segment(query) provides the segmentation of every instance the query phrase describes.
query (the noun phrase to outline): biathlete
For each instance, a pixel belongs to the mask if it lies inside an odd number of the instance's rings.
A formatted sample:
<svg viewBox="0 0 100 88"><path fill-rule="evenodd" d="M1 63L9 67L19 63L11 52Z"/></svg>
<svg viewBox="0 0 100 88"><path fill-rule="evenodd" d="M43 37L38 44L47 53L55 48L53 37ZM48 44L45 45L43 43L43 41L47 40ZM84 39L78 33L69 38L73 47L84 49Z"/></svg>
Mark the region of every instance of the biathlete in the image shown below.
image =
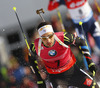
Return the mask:
<svg viewBox="0 0 100 88"><path fill-rule="evenodd" d="M43 60L45 67L49 76L49 79L53 86L53 88L58 88L59 85L65 86L67 86L62 88L68 88L68 86L75 86L81 88L92 88L93 84L93 78L91 77L86 73L82 70L80 70L76 64L76 59L70 48L70 44L71 46L72 44L79 48L82 53L85 57L87 61L89 69L92 72L96 72L96 67L94 63L92 61L91 56L88 49L87 45L85 41L79 37L77 36L76 38L74 35L67 32L56 32L54 33L52 26L52 25L47 22L42 22L37 26L38 32L40 37L36 39L32 42L30 47L33 53L32 56L29 52L29 62L32 67L33 67L38 80L37 83L39 87L40 88L46 88L46 86L44 81L41 77L40 72L38 67L38 63L36 59L38 55ZM97 84L95 84L95 88L99 88Z"/></svg>
<svg viewBox="0 0 100 88"><path fill-rule="evenodd" d="M99 43L100 39L100 28L99 24L95 19L93 16L93 12L91 7L90 6L88 2L88 0L49 0L48 9L50 11L51 11L55 9L61 5L65 5L66 6L69 13L76 28L75 29L78 36L84 39L85 37L83 36L86 36L87 42L89 49L89 50L91 54L91 49L89 45L88 38L88 33L90 33L94 39L99 50L100 50L100 41ZM85 57L84 59L84 62L87 69L88 69ZM79 22L82 22L83 23L81 27L79 24Z"/></svg>
<svg viewBox="0 0 100 88"><path fill-rule="evenodd" d="M85 33L87 37L87 33L90 32L93 37L94 38L97 45L100 50L100 41L99 43L100 39L100 28L99 24L95 19L93 16L93 12L91 7L90 6L88 2L88 0L50 0L48 6L48 10L51 11L55 9L61 5L65 5L66 6L71 17L73 21L73 24L74 22L76 29L77 27L76 31L79 36L82 37L83 35L82 29L80 25L79 24L80 21L84 24L82 25Z"/></svg>

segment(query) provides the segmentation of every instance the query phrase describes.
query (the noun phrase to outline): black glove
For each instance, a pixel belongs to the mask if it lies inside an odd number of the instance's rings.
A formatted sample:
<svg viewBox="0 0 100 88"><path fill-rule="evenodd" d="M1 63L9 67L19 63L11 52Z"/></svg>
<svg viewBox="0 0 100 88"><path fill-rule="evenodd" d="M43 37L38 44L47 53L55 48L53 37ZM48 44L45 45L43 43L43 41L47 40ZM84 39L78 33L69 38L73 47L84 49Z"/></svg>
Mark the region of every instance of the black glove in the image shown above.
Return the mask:
<svg viewBox="0 0 100 88"><path fill-rule="evenodd" d="M37 81L38 87L39 88L46 88L46 85L44 81L43 80L41 81Z"/></svg>
<svg viewBox="0 0 100 88"><path fill-rule="evenodd" d="M94 70L96 74L96 67L94 63L93 62L88 65L89 70L93 73Z"/></svg>

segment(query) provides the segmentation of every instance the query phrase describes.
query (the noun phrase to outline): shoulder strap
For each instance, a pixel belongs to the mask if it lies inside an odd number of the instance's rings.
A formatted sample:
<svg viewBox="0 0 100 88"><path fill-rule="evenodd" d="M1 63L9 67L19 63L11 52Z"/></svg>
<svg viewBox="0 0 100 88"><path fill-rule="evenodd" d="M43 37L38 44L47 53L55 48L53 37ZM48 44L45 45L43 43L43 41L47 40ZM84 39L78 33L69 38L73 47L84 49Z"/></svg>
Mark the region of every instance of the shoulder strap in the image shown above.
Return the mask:
<svg viewBox="0 0 100 88"><path fill-rule="evenodd" d="M55 40L63 46L67 48L69 48L69 46L65 44L55 35L54 36Z"/></svg>
<svg viewBox="0 0 100 88"><path fill-rule="evenodd" d="M38 46L38 54L40 57L41 45L42 41L43 40L39 39Z"/></svg>

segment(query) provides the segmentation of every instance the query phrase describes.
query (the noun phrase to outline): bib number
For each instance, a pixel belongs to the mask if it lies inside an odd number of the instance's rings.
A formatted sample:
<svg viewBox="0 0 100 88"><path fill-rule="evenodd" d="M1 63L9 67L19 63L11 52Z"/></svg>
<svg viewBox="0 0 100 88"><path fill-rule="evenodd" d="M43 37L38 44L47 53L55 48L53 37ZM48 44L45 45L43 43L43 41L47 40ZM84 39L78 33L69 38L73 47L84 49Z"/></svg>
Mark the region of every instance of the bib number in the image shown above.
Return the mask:
<svg viewBox="0 0 100 88"><path fill-rule="evenodd" d="M54 61L57 63L57 67L59 67L60 63L60 60L56 60L58 61Z"/></svg>

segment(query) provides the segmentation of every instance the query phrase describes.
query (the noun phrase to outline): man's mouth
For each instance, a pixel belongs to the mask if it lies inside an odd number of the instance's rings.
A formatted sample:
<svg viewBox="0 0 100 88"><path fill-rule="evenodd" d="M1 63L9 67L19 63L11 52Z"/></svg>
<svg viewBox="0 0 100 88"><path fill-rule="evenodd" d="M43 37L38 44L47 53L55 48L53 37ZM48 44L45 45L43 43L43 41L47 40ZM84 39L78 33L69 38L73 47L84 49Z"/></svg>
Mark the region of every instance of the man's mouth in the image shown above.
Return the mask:
<svg viewBox="0 0 100 88"><path fill-rule="evenodd" d="M47 43L47 45L51 45L51 43Z"/></svg>

